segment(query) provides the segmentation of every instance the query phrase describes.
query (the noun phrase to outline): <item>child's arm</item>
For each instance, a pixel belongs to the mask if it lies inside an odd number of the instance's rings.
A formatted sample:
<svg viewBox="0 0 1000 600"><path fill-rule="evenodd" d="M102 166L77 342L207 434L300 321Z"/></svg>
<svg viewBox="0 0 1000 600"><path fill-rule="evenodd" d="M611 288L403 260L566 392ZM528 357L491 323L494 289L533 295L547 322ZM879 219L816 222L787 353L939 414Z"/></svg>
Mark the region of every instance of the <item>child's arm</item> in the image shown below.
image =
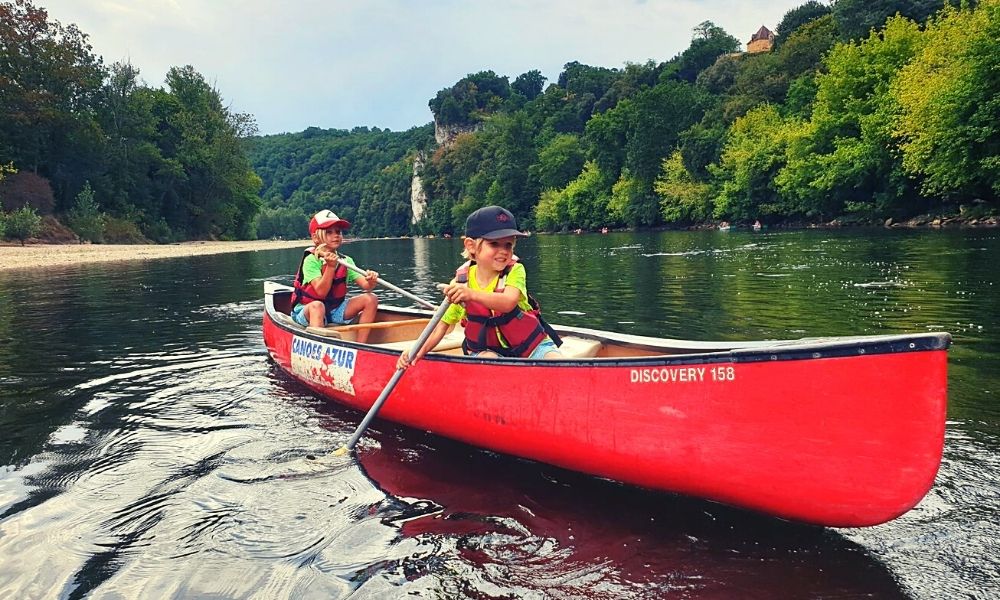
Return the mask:
<svg viewBox="0 0 1000 600"><path fill-rule="evenodd" d="M307 283L311 284L318 294L325 296L329 291L332 285L338 260L336 253L328 250L326 244L321 244L314 249L313 255L321 262L323 267L320 277L315 277Z"/></svg>
<svg viewBox="0 0 1000 600"><path fill-rule="evenodd" d="M511 286L505 287L502 293L480 291L470 289L464 284L451 283L444 288L443 292L453 304L459 304L471 300L477 302L498 313L506 313L512 311L518 304L521 298L521 292L518 288Z"/></svg>
<svg viewBox="0 0 1000 600"><path fill-rule="evenodd" d="M410 351L404 350L397 362L397 369L405 369L414 364L423 356L437 345L451 329L454 326L443 321L438 323L433 331L415 357L411 361L408 355Z"/></svg>
<svg viewBox="0 0 1000 600"><path fill-rule="evenodd" d="M359 275L352 281L365 291L369 291L376 287L379 274L376 272L368 269L363 276Z"/></svg>

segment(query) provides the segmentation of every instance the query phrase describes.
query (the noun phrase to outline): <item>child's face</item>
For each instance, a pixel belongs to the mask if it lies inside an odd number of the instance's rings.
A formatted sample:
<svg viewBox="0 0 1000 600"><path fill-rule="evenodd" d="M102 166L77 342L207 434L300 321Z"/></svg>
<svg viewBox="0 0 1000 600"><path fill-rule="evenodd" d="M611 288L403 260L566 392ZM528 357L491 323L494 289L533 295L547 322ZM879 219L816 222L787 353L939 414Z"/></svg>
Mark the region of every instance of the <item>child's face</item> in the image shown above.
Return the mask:
<svg viewBox="0 0 1000 600"><path fill-rule="evenodd" d="M317 245L324 244L331 250L336 250L343 242L343 230L333 227L325 229L319 229L314 233L313 240Z"/></svg>
<svg viewBox="0 0 1000 600"><path fill-rule="evenodd" d="M512 236L493 240L479 239L473 241L473 248L469 251L478 265L497 271L503 270L507 265L512 257L514 248L516 244L516 237Z"/></svg>

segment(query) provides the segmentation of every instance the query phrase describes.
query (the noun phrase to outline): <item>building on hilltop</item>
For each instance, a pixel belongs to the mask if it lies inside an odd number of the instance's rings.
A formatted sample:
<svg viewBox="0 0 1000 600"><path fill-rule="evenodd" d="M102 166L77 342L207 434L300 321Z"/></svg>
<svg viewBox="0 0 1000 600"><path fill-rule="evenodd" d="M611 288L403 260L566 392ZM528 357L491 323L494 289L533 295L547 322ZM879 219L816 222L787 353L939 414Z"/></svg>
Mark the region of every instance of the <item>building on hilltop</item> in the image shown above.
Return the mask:
<svg viewBox="0 0 1000 600"><path fill-rule="evenodd" d="M747 53L757 53L770 51L773 45L775 35L763 25L756 33L752 35L751 39L747 45Z"/></svg>

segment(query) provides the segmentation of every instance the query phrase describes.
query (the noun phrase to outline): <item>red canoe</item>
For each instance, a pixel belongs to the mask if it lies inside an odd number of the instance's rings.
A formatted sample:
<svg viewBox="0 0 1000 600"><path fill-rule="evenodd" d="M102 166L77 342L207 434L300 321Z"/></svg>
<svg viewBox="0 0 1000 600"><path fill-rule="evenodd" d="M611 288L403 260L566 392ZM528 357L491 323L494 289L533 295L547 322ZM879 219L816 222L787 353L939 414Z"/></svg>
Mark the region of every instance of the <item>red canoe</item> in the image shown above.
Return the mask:
<svg viewBox="0 0 1000 600"><path fill-rule="evenodd" d="M671 340L560 326L566 360L480 359L461 356L459 331L453 333L402 378L379 413L379 417L481 447L643 487L704 498L789 519L826 526L849 527L875 525L893 519L915 506L932 486L942 455L946 410L948 333L745 342L707 342ZM400 350L408 349L428 321L429 311L382 307L375 324L303 329L288 317L291 288L266 281L263 336L270 355L284 370L320 395L366 412L392 376ZM351 341L358 327L371 327L368 344ZM494 382L486 386L462 385L463 381Z"/></svg>

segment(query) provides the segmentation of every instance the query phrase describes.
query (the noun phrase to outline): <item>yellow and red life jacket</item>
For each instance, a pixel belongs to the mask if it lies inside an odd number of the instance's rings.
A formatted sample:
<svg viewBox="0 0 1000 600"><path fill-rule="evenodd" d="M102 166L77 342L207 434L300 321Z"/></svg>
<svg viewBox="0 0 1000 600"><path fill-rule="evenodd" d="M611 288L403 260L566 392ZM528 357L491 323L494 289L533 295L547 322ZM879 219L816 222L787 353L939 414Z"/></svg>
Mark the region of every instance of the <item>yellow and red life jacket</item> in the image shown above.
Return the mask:
<svg viewBox="0 0 1000 600"><path fill-rule="evenodd" d="M348 268L338 261L332 283L326 296L321 296L311 284L303 282L303 267L305 259L312 254L314 248L310 247L305 250L299 264L294 283L293 307L297 304L305 304L318 300L323 302L327 312L337 308L345 300L347 293L347 280ZM327 265L322 265L322 271L326 271Z"/></svg>
<svg viewBox="0 0 1000 600"><path fill-rule="evenodd" d="M545 339L547 332L558 346L561 341L541 317L540 308L536 300L529 295L528 302L532 309L524 312L517 304L510 312L498 314L481 303L473 301L465 302L466 318L463 324L465 328L465 339L463 343L463 349L467 354L489 350L502 356L515 357L527 357ZM503 293L506 277L514 263L513 262L500 273L494 293ZM462 265L456 272L456 282L468 282L468 274L472 261ZM507 343L509 347L504 347L499 340L498 332Z"/></svg>

